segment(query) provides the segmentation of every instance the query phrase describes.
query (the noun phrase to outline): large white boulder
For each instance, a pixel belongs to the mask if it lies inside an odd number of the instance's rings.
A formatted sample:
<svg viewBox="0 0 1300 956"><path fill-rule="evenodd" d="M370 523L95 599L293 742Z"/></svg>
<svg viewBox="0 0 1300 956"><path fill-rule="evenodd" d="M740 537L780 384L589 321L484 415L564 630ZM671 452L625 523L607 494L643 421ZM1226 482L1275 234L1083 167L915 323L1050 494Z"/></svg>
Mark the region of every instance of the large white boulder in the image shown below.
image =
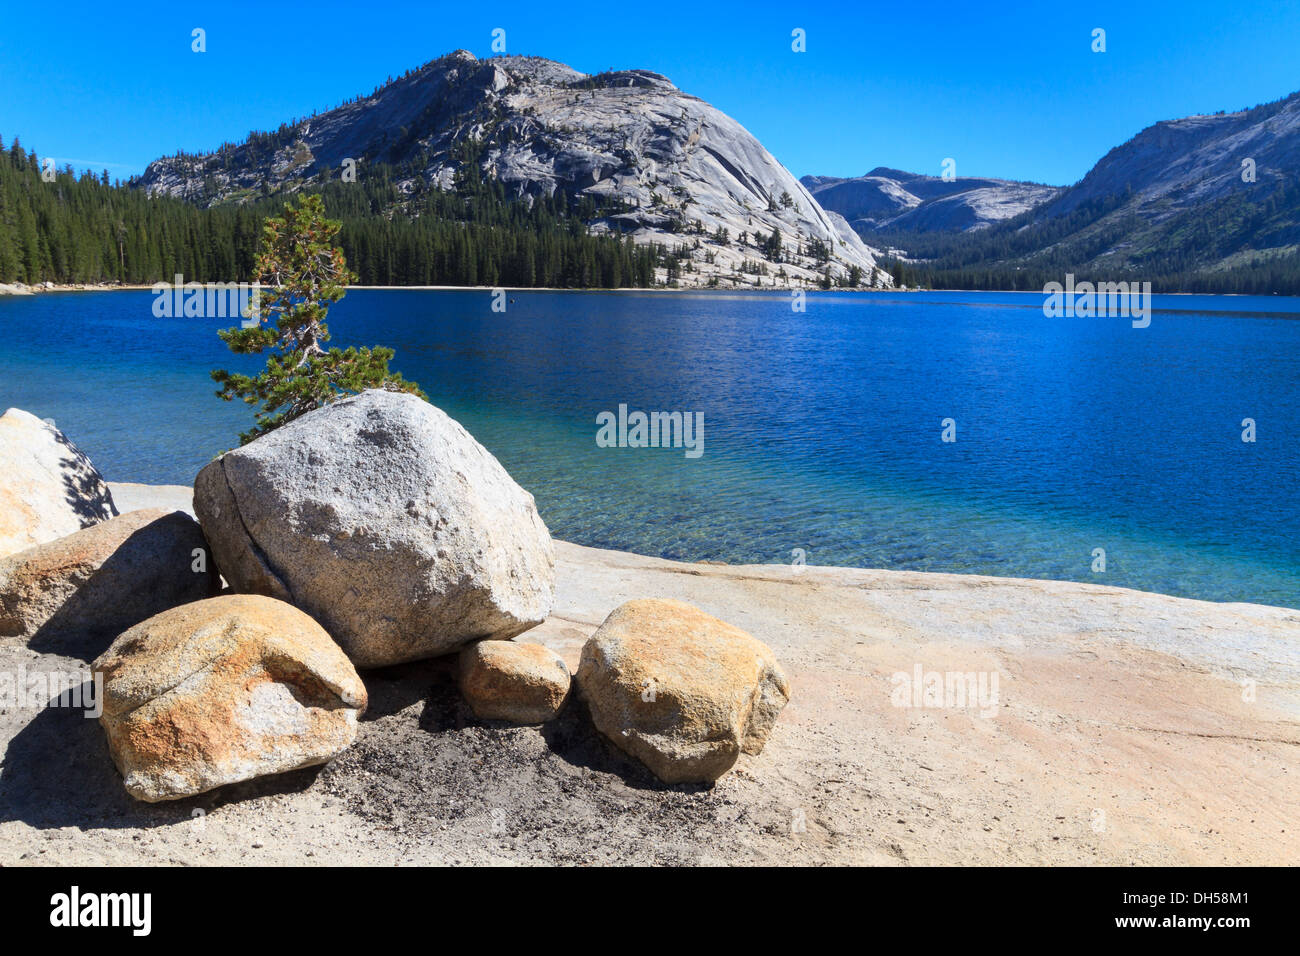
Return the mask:
<svg viewBox="0 0 1300 956"><path fill-rule="evenodd" d="M88 458L53 425L21 409L11 408L0 418L0 557L57 539L117 515L108 486Z"/></svg>
<svg viewBox="0 0 1300 956"><path fill-rule="evenodd" d="M223 575L234 590L262 594L293 603L319 621L359 667L384 666L448 653L476 639L512 637L543 621L554 603L554 555L550 534L538 514L533 499L463 427L426 401L405 393L372 390L309 413L205 466L195 481L195 509Z"/></svg>

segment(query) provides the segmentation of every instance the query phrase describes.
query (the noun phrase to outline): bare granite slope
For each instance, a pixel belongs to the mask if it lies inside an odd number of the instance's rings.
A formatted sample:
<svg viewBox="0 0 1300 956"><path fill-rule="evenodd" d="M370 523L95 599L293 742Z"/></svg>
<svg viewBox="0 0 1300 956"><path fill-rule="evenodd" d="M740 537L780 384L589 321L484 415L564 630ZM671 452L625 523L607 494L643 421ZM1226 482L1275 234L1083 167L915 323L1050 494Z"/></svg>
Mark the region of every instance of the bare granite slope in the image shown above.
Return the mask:
<svg viewBox="0 0 1300 956"><path fill-rule="evenodd" d="M842 213L868 241L896 243L917 258L940 260L939 281L967 284L978 274L998 273L1008 284L1024 273L1062 277L1066 271L1089 276L1151 280L1177 277L1174 287L1191 292L1199 282L1228 291L1285 292L1300 246L1300 191L1293 173L1300 161L1300 92L1241 111L1192 116L1155 123L1109 151L1077 184L1059 189L1032 184L961 177L951 181L880 168L859 178L805 177L803 181L823 207Z"/></svg>
<svg viewBox="0 0 1300 956"><path fill-rule="evenodd" d="M879 230L965 232L979 230L1015 216L1055 198L1061 192L1059 188L1040 184L978 177L960 177L949 180L880 167L860 177L842 178L823 176L804 176L801 181L823 207L843 215L854 229L865 236Z"/></svg>
<svg viewBox="0 0 1300 956"><path fill-rule="evenodd" d="M838 278L861 269L864 284L891 284L890 276L875 270L875 256L840 215L826 212L799 182L737 121L650 70L626 70L590 76L541 57L504 56L481 61L459 49L343 106L209 154L169 156L152 162L138 183L145 190L212 203L244 199L267 189L294 188L322 177L336 177L345 159L358 160L358 176L365 175L365 162L386 162L412 171L399 186L409 192L417 183L450 189L466 162L507 185L509 194L522 197L562 193L621 203L620 210L588 223L595 232L629 232L639 243L700 244L714 257L699 256L681 281L700 283L715 275L735 275L742 264L812 281L828 269ZM780 232L786 259L779 265L766 258L755 240L741 247L740 233L769 235ZM823 245L830 258L814 255L813 242ZM730 235L727 242L717 241L720 228Z"/></svg>
<svg viewBox="0 0 1300 956"><path fill-rule="evenodd" d="M1291 178L1300 162L1300 92L1281 100L1246 110L1193 116L1156 123L1107 153L1079 183L1040 210L1041 217L1060 216L1088 203L1128 194L1130 202L1151 215L1157 211L1164 216L1245 192L1266 193L1271 185Z"/></svg>

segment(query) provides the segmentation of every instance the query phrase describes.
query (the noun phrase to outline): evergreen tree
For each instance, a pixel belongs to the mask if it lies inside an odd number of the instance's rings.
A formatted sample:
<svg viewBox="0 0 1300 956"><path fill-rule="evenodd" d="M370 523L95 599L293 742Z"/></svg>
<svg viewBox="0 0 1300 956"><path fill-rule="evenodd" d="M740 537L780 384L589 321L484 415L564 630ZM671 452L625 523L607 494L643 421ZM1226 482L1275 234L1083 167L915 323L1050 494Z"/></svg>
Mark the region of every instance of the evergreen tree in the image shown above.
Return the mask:
<svg viewBox="0 0 1300 956"><path fill-rule="evenodd" d="M398 192L395 182L411 174L372 162L356 184L332 180L303 191L319 194L343 225L338 242L363 284L397 284L599 286L613 282L650 286L657 254L652 246L638 246L616 235L589 236L578 211L593 219L623 211L617 202L598 205L589 197L577 203L562 195L542 197L531 203L507 197L502 184L467 176L463 192L423 186L410 195ZM207 207L164 196L151 196L128 184L104 184L102 174L59 172L52 184L42 181L38 162L12 140L8 150L0 149L0 282L118 282L141 284L170 280L179 272L188 280L228 282L253 270L260 224L266 216L278 214L287 195Z"/></svg>
<svg viewBox="0 0 1300 956"><path fill-rule="evenodd" d="M294 206L286 203L283 218L268 218L263 228L263 246L256 263L256 279L264 286L255 312L257 325L221 330L218 334L236 354L258 354L272 349L265 371L253 377L216 369L211 376L222 388L216 394L227 402L237 397L251 405L262 405L255 415L255 428L240 435L242 444L343 396L374 388L410 393L425 397L417 385L388 370L394 351L383 347L326 350L323 345L330 337L324 322L329 306L342 298L351 276L341 250L332 245L341 225L325 218L321 197L307 194Z"/></svg>

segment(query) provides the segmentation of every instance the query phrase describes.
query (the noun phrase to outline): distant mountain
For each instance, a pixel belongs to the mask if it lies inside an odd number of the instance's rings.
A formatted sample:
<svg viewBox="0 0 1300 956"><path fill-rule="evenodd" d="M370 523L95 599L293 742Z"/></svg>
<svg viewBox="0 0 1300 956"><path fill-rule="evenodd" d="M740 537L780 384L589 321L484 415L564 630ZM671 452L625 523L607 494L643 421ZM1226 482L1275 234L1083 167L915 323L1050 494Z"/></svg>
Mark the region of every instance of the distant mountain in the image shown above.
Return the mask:
<svg viewBox="0 0 1300 956"><path fill-rule="evenodd" d="M1027 211L977 233L952 236L910 234L897 227L875 231L878 242L898 245L913 259L927 260L912 280L964 287L1039 287L1045 278L1058 278L1066 271L1098 278L1149 279L1159 288L1187 291L1300 292L1300 92L1278 101L1238 112L1196 116L1157 123L1106 154L1080 182ZM822 189L815 194L832 208Z"/></svg>
<svg viewBox="0 0 1300 956"><path fill-rule="evenodd" d="M847 178L804 176L801 182L824 208L843 215L860 235L868 237L879 231L919 232L962 232L978 230L1018 215L1059 195L1060 189L1039 184L988 178L959 178L951 180L879 167L861 177Z"/></svg>
<svg viewBox="0 0 1300 956"><path fill-rule="evenodd" d="M137 183L152 195L165 194L205 205L245 202L262 195L338 180L345 160L356 160L358 178L376 163L398 170L400 193L411 196L430 189L455 190L465 176L501 182L508 196L524 198L564 194L574 200L591 232L630 234L638 244L655 243L682 250L674 278L685 284L785 284L791 279L891 283L890 276L875 267L875 254L839 215L829 212L740 124L702 100L681 91L658 73L632 70L589 76L547 59L514 56L479 60L466 51L455 51L342 106L204 155L181 154L154 161ZM382 214L404 211L399 203Z"/></svg>
<svg viewBox="0 0 1300 956"><path fill-rule="evenodd" d="M1064 192L1058 200L1038 211L1037 218L1048 219L1067 214L1090 202L1103 201L1128 193L1127 202L1150 215L1163 218L1225 199L1237 200L1250 193L1268 192L1273 185L1293 179L1300 168L1300 92L1281 100L1241 112L1194 116L1157 123L1111 151L1076 186ZM1243 170L1253 165L1255 183L1243 178Z"/></svg>

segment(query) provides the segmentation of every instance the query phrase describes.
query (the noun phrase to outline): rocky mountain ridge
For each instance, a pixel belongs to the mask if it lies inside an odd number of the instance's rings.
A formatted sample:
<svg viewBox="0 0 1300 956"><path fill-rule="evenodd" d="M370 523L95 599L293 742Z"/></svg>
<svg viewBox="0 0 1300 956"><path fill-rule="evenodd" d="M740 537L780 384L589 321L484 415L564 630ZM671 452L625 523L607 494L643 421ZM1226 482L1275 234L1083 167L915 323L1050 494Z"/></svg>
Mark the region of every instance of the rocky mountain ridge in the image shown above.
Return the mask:
<svg viewBox="0 0 1300 956"><path fill-rule="evenodd" d="M889 285L890 277L875 266L875 254L837 213L828 212L740 123L700 99L678 90L666 77L643 69L589 75L543 58L510 56L481 60L457 50L340 107L202 155L180 154L152 162L137 184L150 193L181 197L205 205L239 201L281 190L294 190L339 177L351 160L359 177L371 163L387 163L403 172L399 187L409 195L428 188L453 189L465 174L499 182L511 197L525 198L562 193L596 211L583 217L592 232L615 232L682 251L677 277L683 285L779 286L825 282Z"/></svg>
<svg viewBox="0 0 1300 956"><path fill-rule="evenodd" d="M878 167L860 177L805 176L800 180L823 207L844 216L860 235L867 237L879 231L929 232L933 231L964 232L979 230L1018 215L1059 195L1060 188L1040 184L982 177L960 177L953 179L910 173L885 167Z"/></svg>
<svg viewBox="0 0 1300 956"><path fill-rule="evenodd" d="M1279 100L1236 112L1194 116L1155 123L1108 152L1079 182L1031 210L973 234L950 236L917 234L914 243L892 233L913 258L931 263L927 281L956 286L1033 288L1071 272L1099 279L1152 280L1158 290L1290 294L1300 293L1300 183L1293 172L1300 166L1300 92Z"/></svg>
<svg viewBox="0 0 1300 956"><path fill-rule="evenodd" d="M1038 218L1049 218L1071 212L1089 202L1128 194L1132 202L1149 209L1158 204L1167 204L1166 213L1240 194L1247 186L1268 185L1292 177L1300 164L1300 92L1280 100L1238 112L1198 115L1158 122L1107 153L1078 184L1063 192L1057 200L1040 208Z"/></svg>

